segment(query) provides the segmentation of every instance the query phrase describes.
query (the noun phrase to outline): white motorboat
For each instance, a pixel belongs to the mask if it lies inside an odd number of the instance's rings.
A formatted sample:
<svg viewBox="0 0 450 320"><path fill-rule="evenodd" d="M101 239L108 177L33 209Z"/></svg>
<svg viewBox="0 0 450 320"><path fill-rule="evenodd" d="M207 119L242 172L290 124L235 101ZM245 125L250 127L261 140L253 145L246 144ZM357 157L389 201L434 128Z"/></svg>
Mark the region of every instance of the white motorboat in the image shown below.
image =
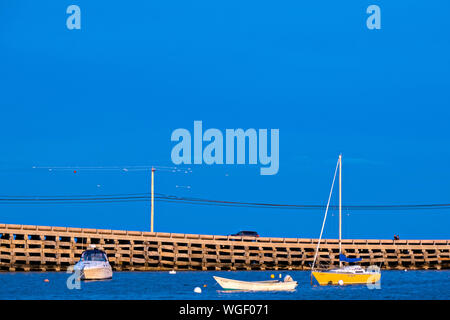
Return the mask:
<svg viewBox="0 0 450 320"><path fill-rule="evenodd" d="M95 249L90 249L83 252L79 262L74 266L74 271L78 273L81 280L103 280L112 278L112 269L107 257L106 253L101 250L94 248Z"/></svg>
<svg viewBox="0 0 450 320"><path fill-rule="evenodd" d="M297 281L294 281L288 274L283 281L274 280L264 281L243 281L230 279L214 276L213 277L220 286L225 290L253 291L293 291L298 286Z"/></svg>

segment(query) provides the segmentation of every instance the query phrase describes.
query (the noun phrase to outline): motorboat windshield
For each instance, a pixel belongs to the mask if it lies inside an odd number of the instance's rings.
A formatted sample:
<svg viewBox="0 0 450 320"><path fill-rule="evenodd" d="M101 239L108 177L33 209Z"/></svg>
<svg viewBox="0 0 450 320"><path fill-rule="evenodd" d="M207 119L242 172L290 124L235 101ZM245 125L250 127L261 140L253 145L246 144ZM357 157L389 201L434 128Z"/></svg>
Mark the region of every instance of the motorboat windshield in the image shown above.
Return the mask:
<svg viewBox="0 0 450 320"><path fill-rule="evenodd" d="M103 262L108 261L106 255L103 251L96 249L93 250L87 250L84 252L83 253L81 257L81 261L99 261Z"/></svg>

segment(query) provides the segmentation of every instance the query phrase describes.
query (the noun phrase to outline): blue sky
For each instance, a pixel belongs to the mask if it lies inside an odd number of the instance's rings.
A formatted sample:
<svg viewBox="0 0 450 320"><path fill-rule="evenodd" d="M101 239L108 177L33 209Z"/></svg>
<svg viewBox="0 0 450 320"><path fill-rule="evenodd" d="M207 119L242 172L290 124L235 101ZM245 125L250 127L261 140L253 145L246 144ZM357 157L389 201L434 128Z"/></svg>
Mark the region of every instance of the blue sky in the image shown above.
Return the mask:
<svg viewBox="0 0 450 320"><path fill-rule="evenodd" d="M450 114L450 51L448 14L450 5L447 1L354 1L350 2L196 1L28 1L1 1L0 8L0 137L0 195L104 194L145 192L149 190L149 174L145 172L98 171L52 172L31 168L35 166L92 166L171 165L170 153L174 143L170 141L171 132L179 127L193 130L193 120L202 120L204 128L280 128L280 170L276 176L259 176L259 166L193 166L190 174L156 173L156 192L184 196L243 201L309 204L325 204L338 154L343 153L343 204L450 203L450 132L448 125ZM266 209L206 207L157 202L155 231L197 233L228 234L244 229L257 230L262 236L318 237L323 215L321 211L281 211ZM0 222L142 230L149 230L150 208L148 203L124 203L120 204L0 205ZM346 212L344 216L344 238L391 238L395 232L403 238L449 238L450 210L427 212ZM382 30L366 29L366 9L372 3L381 7ZM81 7L82 30L67 30L66 9L72 3ZM337 217L334 213L327 222L326 237L337 237ZM176 185L192 186L187 190Z"/></svg>

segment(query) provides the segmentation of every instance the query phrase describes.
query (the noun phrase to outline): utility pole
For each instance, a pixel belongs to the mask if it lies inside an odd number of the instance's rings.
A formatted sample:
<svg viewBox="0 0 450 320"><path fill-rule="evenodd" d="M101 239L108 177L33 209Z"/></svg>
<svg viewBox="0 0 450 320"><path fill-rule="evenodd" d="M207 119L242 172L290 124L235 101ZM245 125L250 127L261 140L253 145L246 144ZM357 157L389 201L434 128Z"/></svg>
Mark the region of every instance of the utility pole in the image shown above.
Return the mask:
<svg viewBox="0 0 450 320"><path fill-rule="evenodd" d="M154 167L152 167L151 172L151 230L149 231L154 232L154 174L155 170Z"/></svg>
<svg viewBox="0 0 450 320"><path fill-rule="evenodd" d="M339 157L339 256L342 252L342 246L341 241L342 243L342 154L340 154ZM339 260L339 266L342 267L342 262L343 261Z"/></svg>

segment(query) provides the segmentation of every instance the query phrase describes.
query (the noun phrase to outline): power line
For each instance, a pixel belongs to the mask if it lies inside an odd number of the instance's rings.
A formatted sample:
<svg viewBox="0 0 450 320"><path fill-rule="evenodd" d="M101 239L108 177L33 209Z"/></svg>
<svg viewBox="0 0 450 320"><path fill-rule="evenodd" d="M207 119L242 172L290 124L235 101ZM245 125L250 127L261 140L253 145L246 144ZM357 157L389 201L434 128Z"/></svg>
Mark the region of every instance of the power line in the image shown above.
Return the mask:
<svg viewBox="0 0 450 320"><path fill-rule="evenodd" d="M129 194L88 195L50 195L28 196L22 196L0 195L0 204L53 204L76 203L109 203L132 202L144 202L150 199L150 193L133 193ZM155 193L155 201L171 203L228 207L262 208L277 209L302 210L323 210L327 206L319 204L292 204L270 203L231 201L177 196L159 193ZM358 211L388 211L405 210L423 210L450 209L450 204L442 203L434 203L432 204L411 204L377 205L344 205L343 208L347 210ZM331 209L336 209L338 206L330 206Z"/></svg>
<svg viewBox="0 0 450 320"><path fill-rule="evenodd" d="M0 195L0 199L3 198L56 198L73 198L73 197L77 198L82 197L82 198L86 197L114 197L131 196L135 196L148 195L148 193L129 193L125 194L111 194L93 195L89 194L79 195Z"/></svg>
<svg viewBox="0 0 450 320"><path fill-rule="evenodd" d="M42 169L50 171L71 171L75 172L80 171L118 171L122 172L145 171L150 171L154 168L160 172L183 173L192 173L192 169L190 167L186 168L173 166L145 165L125 165L123 166L33 166L32 169Z"/></svg>

